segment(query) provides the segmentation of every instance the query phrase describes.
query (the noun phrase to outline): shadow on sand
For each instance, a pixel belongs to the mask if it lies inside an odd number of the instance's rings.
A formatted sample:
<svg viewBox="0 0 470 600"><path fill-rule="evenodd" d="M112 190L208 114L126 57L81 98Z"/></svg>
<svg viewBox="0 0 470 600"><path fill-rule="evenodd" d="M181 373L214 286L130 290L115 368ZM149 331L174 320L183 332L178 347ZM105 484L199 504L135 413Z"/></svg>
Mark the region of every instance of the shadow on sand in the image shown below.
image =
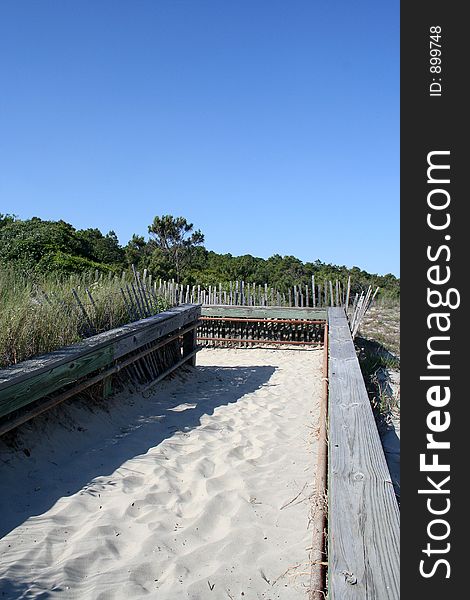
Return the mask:
<svg viewBox="0 0 470 600"><path fill-rule="evenodd" d="M61 498L88 488L93 479L100 477L111 478L112 473L131 458L145 453L179 431L187 432L201 425L202 415L212 415L217 407L237 402L244 396L267 384L277 367L271 366L227 367L212 366L184 367L171 379L166 380L157 386L156 392L145 397L139 393L115 396L107 401L106 407L88 406L82 401L68 402L20 427L7 444L0 442L0 476L2 480L2 491L0 499L0 539L33 516L43 515ZM12 587L5 588L6 580L0 581L0 595L5 595L6 590L14 591ZM9 597L23 597L18 589L14 595Z"/></svg>

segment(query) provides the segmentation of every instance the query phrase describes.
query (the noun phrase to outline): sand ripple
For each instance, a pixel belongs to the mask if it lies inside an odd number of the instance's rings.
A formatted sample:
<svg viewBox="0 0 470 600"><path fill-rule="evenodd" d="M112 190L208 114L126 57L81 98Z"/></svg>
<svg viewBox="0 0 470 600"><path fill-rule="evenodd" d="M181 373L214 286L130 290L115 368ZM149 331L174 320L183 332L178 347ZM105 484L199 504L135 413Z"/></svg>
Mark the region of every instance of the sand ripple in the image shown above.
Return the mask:
<svg viewBox="0 0 470 600"><path fill-rule="evenodd" d="M173 599L305 599L308 582L308 548L312 542L308 522L315 464L317 412L321 386L321 351L281 350L207 350L198 353L198 368L164 383L152 397L115 398L111 411L105 415L74 408L73 418L81 420L84 431L55 432L53 423L47 424L47 439L37 440L38 429L26 429L22 439L32 447L31 458L3 451L7 459L1 473L12 494L2 499L8 533L1 539L0 592L7 598L57 598L109 600L144 598ZM288 504L300 492L296 501Z"/></svg>

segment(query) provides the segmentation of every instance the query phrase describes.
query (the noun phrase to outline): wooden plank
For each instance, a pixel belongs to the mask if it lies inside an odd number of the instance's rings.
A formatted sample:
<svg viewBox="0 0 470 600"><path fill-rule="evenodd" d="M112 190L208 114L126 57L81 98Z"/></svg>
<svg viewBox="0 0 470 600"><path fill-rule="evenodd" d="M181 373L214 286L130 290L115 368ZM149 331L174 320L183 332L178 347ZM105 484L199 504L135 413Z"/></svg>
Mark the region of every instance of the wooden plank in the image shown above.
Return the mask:
<svg viewBox="0 0 470 600"><path fill-rule="evenodd" d="M112 379L111 377L106 377L103 381L103 399L105 399L112 395L113 390Z"/></svg>
<svg viewBox="0 0 470 600"><path fill-rule="evenodd" d="M390 475L355 351L344 309L331 307L328 312L330 355L329 360L329 522L328 526L329 586L329 599L334 600L397 600L399 596L399 512Z"/></svg>
<svg viewBox="0 0 470 600"><path fill-rule="evenodd" d="M195 352L197 349L197 341L196 337L197 333L197 327L188 332L183 335L183 347L182 349L184 358L190 354L193 356L190 360L190 364L195 367L196 363L196 357Z"/></svg>
<svg viewBox="0 0 470 600"><path fill-rule="evenodd" d="M321 320L326 320L327 316L327 311L322 309L306 307L283 307L279 306L275 307L247 306L235 306L222 305L218 306L202 306L202 316L238 317L255 318L275 318L298 319Z"/></svg>
<svg viewBox="0 0 470 600"><path fill-rule="evenodd" d="M80 357L72 359L68 362L42 372L32 377L25 379L0 391L0 417L5 416L18 409L23 407L76 380L110 364L113 359L112 348L109 346Z"/></svg>

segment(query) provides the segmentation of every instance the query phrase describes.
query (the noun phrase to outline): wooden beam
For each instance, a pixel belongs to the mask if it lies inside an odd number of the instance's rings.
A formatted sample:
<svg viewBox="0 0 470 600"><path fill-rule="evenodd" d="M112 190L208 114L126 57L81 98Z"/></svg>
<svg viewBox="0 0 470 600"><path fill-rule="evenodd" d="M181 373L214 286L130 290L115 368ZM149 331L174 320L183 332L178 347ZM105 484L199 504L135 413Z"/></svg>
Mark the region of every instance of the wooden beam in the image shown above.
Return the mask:
<svg viewBox="0 0 470 600"><path fill-rule="evenodd" d="M77 380L111 364L115 360L195 321L199 318L201 309L199 305L181 305L165 312L86 339L79 343L21 363L0 371L0 418Z"/></svg>
<svg viewBox="0 0 470 600"><path fill-rule="evenodd" d="M328 313L330 354L329 359L329 519L328 523L329 595L330 600L397 600L399 596L399 511L387 465L368 396L343 308L329 308Z"/></svg>
<svg viewBox="0 0 470 600"><path fill-rule="evenodd" d="M51 363L51 367L38 373L31 371L30 376L26 378L22 376L20 381L16 383L14 379L10 381L11 385L0 390L0 417L6 416L12 412L29 404L91 373L109 365L113 359L112 347L108 346L82 356L71 358L69 362L55 366Z"/></svg>
<svg viewBox="0 0 470 600"><path fill-rule="evenodd" d="M326 320L328 311L319 309L304 307L278 307L240 306L220 305L218 306L202 306L202 316L239 317L268 319L273 318L320 320Z"/></svg>
<svg viewBox="0 0 470 600"><path fill-rule="evenodd" d="M193 356L190 360L190 364L195 367L196 363L196 356L195 352L197 349L197 337L196 339L197 331L197 327L188 332L183 335L183 342L182 347L183 357L186 357L191 354Z"/></svg>

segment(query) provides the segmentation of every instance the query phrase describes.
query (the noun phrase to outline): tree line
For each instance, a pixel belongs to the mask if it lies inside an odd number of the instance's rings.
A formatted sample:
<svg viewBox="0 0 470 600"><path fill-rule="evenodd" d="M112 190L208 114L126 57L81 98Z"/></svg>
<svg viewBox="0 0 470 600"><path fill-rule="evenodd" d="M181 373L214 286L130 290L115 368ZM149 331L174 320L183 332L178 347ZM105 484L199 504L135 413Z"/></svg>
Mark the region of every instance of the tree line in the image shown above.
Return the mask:
<svg viewBox="0 0 470 600"><path fill-rule="evenodd" d="M168 215L157 216L148 227L148 237L134 234L126 245L121 246L114 230L104 234L97 228L77 229L64 221L48 221L35 217L25 220L0 213L0 265L11 267L29 276L52 274L60 277L94 270L117 273L134 265L139 270L147 269L154 277L169 280L174 279L182 284L207 286L239 280L249 283L267 284L283 293L295 285L300 286L310 285L313 275L318 283L328 280L346 280L350 274L354 292L370 286L379 286L383 297L400 298L399 281L393 274L380 275L368 273L356 266L352 268L325 263L319 260L304 262L293 256L283 256L276 254L266 259L250 255L234 256L228 253L222 254L209 250L204 245L204 235L183 217Z"/></svg>

